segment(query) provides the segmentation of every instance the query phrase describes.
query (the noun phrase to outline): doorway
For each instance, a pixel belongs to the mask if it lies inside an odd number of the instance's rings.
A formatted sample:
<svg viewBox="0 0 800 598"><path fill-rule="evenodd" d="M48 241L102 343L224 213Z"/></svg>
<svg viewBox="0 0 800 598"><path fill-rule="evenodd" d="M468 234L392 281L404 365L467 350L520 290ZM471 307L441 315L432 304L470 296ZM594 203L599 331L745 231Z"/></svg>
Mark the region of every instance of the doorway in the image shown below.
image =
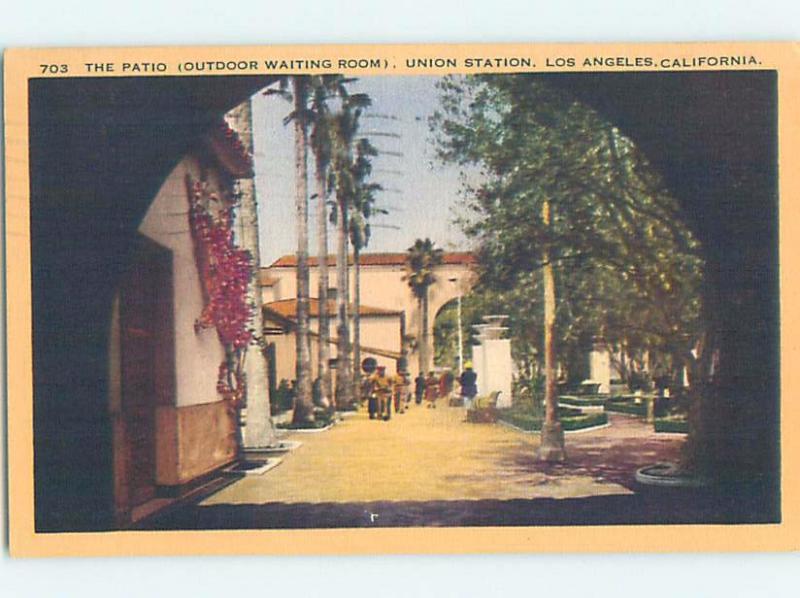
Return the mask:
<svg viewBox="0 0 800 598"><path fill-rule="evenodd" d="M156 409L158 405L170 404L174 395L174 358L172 252L145 237L141 237L138 250L120 288L121 410L126 442L125 455L130 509L156 497Z"/></svg>

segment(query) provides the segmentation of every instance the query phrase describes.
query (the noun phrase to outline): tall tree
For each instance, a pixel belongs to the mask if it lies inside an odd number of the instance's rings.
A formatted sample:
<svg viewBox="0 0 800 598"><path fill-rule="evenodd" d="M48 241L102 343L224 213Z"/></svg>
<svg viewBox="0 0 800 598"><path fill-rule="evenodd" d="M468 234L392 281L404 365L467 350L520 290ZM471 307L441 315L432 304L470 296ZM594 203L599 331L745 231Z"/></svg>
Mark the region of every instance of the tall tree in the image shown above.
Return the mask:
<svg viewBox="0 0 800 598"><path fill-rule="evenodd" d="M480 169L481 181L467 190L469 212L462 221L466 232L478 242L482 268L478 294L487 293L511 310L514 329L542 339L534 345L545 356L547 423L557 421L553 386L556 355L566 359L587 336L600 335L622 344L668 352L677 364L685 363L700 328L699 289L703 267L698 244L679 217L676 201L665 191L660 180L633 143L593 111L532 75L449 78L441 82L441 109L432 119L441 159ZM559 433L544 428L542 459L562 458Z"/></svg>
<svg viewBox="0 0 800 598"><path fill-rule="evenodd" d="M542 247L542 270L544 315L543 322L543 344L545 383L544 405L545 409L545 416L541 431L541 440L539 450L539 457L546 461L562 461L565 457L563 430L559 421L555 355L556 294L551 253L548 247L546 243ZM547 230L551 225L550 202L546 198L541 202L542 216L542 225Z"/></svg>
<svg viewBox="0 0 800 598"><path fill-rule="evenodd" d="M332 117L333 148L331 171L336 198L335 218L337 230L337 367L335 398L337 406L348 406L354 402L353 371L351 356L349 309L349 282L348 249L351 211L358 192L359 185L354 172L354 145L361 115L364 109L372 103L367 94L348 94L345 89L341 94L341 108Z"/></svg>
<svg viewBox="0 0 800 598"><path fill-rule="evenodd" d="M375 213L386 213L385 210L375 207L376 193L383 188L378 184L369 182L369 178L372 172L371 160L378 152L367 139L362 138L356 143L355 158L351 168L354 191L351 204L350 231L350 241L353 247L354 281L353 329L354 341L354 388L361 388L360 364L361 360L361 340L360 311L361 303L360 280L360 257L362 249L366 247L369 242L371 231L369 220Z"/></svg>
<svg viewBox="0 0 800 598"><path fill-rule="evenodd" d="M247 290L247 301L252 307L251 325L255 341L259 344L258 350L245 361L245 369L247 385L247 419L243 439L246 448L255 448L273 445L275 441L275 432L270 413L270 401L267 369L268 365L263 350L263 329L260 292L256 275L260 264L258 208L254 179L239 179L236 183L241 202L237 218L237 234L239 245L251 254L254 265L254 275L249 280ZM251 100L249 98L226 115L230 125L238 134L246 150L252 155L253 151L252 108Z"/></svg>
<svg viewBox="0 0 800 598"><path fill-rule="evenodd" d="M350 80L340 75L324 75L312 77L311 108L313 119L311 134L311 146L315 160L315 179L317 207L317 231L318 279L319 323L318 362L318 372L320 395L320 404L324 407L333 406L334 399L331 374L329 366L330 358L330 319L328 309L329 296L328 289L330 285L328 259L328 219L329 174L333 150L333 120L330 104L330 100L347 96L346 85Z"/></svg>
<svg viewBox="0 0 800 598"><path fill-rule="evenodd" d="M297 377L295 407L292 421L297 424L313 421L312 383L311 375L309 293L308 235L308 125L310 118L307 106L309 90L309 79L305 76L293 76L292 81L294 101L295 189L296 228L297 232L297 292L296 373Z"/></svg>
<svg viewBox="0 0 800 598"><path fill-rule="evenodd" d="M277 95L293 103L293 109L284 120L284 124L293 123L294 131L295 206L297 245L296 295L297 305L297 321L295 333L296 355L296 368L295 403L293 417L293 424L304 424L314 420L312 395L309 296L308 235L308 169L309 127L313 120L313 114L308 105L310 89L310 77L305 75L295 75L280 80L277 88L268 90L265 95Z"/></svg>
<svg viewBox="0 0 800 598"><path fill-rule="evenodd" d="M417 239L414 244L408 248L406 267L407 272L405 278L412 292L418 303L418 309L420 314L419 325L418 364L420 374L428 371L430 364L429 303L429 287L436 282L435 268L443 262L443 250L435 247L429 237L425 239Z"/></svg>

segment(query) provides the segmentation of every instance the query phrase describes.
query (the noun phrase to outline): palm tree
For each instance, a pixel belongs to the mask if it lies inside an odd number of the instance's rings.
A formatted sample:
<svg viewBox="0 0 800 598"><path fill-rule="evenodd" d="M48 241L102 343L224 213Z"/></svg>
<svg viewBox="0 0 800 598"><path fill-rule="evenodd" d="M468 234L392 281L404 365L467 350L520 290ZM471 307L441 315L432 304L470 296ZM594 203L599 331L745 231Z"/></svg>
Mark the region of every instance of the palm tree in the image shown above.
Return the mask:
<svg viewBox="0 0 800 598"><path fill-rule="evenodd" d="M348 94L341 94L341 110L334 115L332 121L333 144L332 171L333 184L336 192L337 258L337 369L335 397L337 406L350 406L354 401L353 385L353 371L350 356L351 352L348 313L349 291L348 244L350 211L357 193L357 183L354 177L353 162L353 144L361 112L372 103L366 94Z"/></svg>
<svg viewBox="0 0 800 598"><path fill-rule="evenodd" d="M294 123L295 201L297 241L297 321L295 338L296 344L296 394L293 418L293 424L304 424L314 420L312 396L309 303L308 230L308 131L313 115L308 108L310 77L305 75L297 75L281 79L278 89L267 90L267 95L276 94L293 102L293 110L284 120L284 124ZM291 81L292 92L287 91Z"/></svg>
<svg viewBox="0 0 800 598"><path fill-rule="evenodd" d="M434 271L435 267L441 264L443 260L443 250L435 247L433 242L429 238L416 240L413 246L408 249L406 268L407 272L405 279L418 302L418 308L420 312L419 353L419 371L424 374L428 370L429 360L429 330L428 322L429 300L428 291L430 286L436 282Z"/></svg>
<svg viewBox="0 0 800 598"><path fill-rule="evenodd" d="M353 322L354 344L354 387L359 389L361 385L360 372L361 354L360 335L360 252L369 242L371 231L368 221L371 216L376 213L385 213L385 210L375 208L375 194L382 189L379 184L366 182L372 171L371 158L377 155L377 150L371 145L367 139L360 139L356 145L355 159L352 166L352 176L355 188L351 206L350 228L350 240L353 246L354 280L354 307Z"/></svg>
<svg viewBox="0 0 800 598"><path fill-rule="evenodd" d="M292 421L297 424L313 421L314 417L313 413L310 344L308 240L308 133L309 113L307 107L309 88L309 80L307 76L292 76L294 102L295 162L296 195L295 200L297 236L297 289L296 374L297 378L295 407Z"/></svg>
<svg viewBox="0 0 800 598"><path fill-rule="evenodd" d="M327 205L329 192L328 177L333 151L333 123L328 101L331 96L340 96L346 94L345 84L349 81L339 74L312 77L311 107L313 122L311 134L311 146L315 159L315 176L317 207L317 240L319 272L318 287L319 314L318 319L318 377L320 381L320 404L324 407L334 407L331 373L329 367L330 353L330 328L328 308L329 269L328 264L328 222Z"/></svg>
<svg viewBox="0 0 800 598"><path fill-rule="evenodd" d="M247 385L247 418L244 433L244 445L249 448L269 446L275 444L275 432L270 414L270 402L268 378L268 366L266 358L260 350L244 362ZM236 183L241 202L237 219L237 235L240 246L250 252L257 269L260 261L257 206L254 179L238 179ZM247 99L229 113L228 119L231 126L238 134L247 151L252 154L253 150L252 106L251 100ZM253 308L250 322L258 340L259 345L263 346L263 328L260 295L255 275L248 281L247 292L247 301Z"/></svg>

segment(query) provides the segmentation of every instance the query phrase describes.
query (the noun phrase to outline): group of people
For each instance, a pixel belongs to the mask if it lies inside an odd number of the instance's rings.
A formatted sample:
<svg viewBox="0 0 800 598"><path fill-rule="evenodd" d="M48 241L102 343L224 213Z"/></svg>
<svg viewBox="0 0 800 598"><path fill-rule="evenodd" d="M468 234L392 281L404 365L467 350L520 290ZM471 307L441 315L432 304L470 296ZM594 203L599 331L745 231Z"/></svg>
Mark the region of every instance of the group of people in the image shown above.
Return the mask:
<svg viewBox="0 0 800 598"><path fill-rule="evenodd" d="M368 398L368 410L370 419L390 420L393 412L403 414L411 402L410 384L408 373L399 370L393 375L387 375L385 366L377 366L374 372L365 380L361 395ZM436 408L437 399L451 396L455 381L453 374L447 371L438 376L432 371L426 376L421 372L414 380L414 401L418 406L425 400L429 408ZM472 368L472 364L467 362L458 380L460 388L460 395L464 405L469 408L477 393L477 375Z"/></svg>
<svg viewBox="0 0 800 598"><path fill-rule="evenodd" d="M364 382L364 388L362 388L362 396L368 396L368 410L370 419L380 419L387 420L391 419L393 407L395 413L403 414L411 396L408 391L410 384L406 373L398 370L394 376L387 376L385 366L378 366L375 370Z"/></svg>

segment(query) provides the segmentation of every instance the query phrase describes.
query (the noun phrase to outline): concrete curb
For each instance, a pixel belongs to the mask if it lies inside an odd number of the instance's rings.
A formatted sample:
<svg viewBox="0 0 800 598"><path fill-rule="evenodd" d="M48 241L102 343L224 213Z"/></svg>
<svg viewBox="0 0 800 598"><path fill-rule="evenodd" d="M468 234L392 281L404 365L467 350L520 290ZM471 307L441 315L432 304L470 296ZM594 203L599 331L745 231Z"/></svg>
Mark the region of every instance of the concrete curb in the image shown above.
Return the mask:
<svg viewBox="0 0 800 598"><path fill-rule="evenodd" d="M278 466L282 462L282 458L270 458L265 461L262 466L253 469L245 470L236 470L239 464L236 463L224 469L222 473L226 475L233 475L238 476L242 475L247 476L258 476L263 474Z"/></svg>
<svg viewBox="0 0 800 598"><path fill-rule="evenodd" d="M564 435L569 435L594 431L606 428L611 427L611 423L609 422L604 424L575 430L564 431ZM503 420L498 419L496 423L497 423L514 430L526 434L539 434L540 430L526 430Z"/></svg>

